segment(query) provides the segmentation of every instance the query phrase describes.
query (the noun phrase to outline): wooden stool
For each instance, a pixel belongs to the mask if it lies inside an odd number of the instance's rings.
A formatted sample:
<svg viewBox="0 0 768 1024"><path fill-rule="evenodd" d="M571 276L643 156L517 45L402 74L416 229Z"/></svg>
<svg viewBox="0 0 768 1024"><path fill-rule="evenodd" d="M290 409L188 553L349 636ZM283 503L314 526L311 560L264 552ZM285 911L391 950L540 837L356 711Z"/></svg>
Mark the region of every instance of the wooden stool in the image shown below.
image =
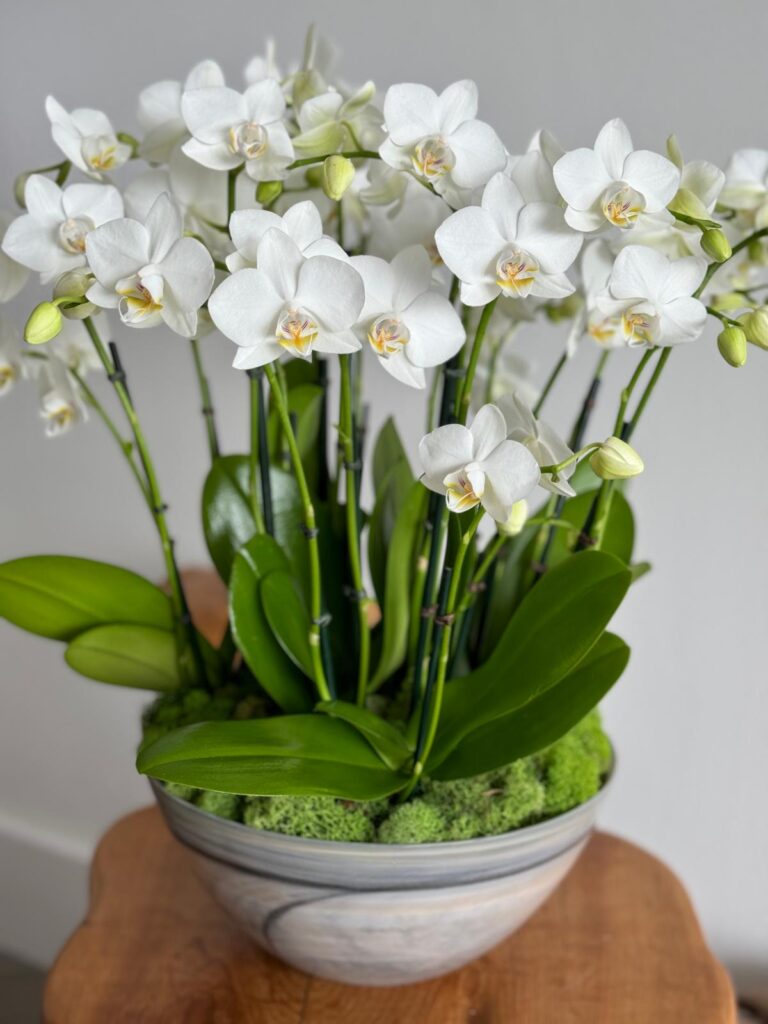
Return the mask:
<svg viewBox="0 0 768 1024"><path fill-rule="evenodd" d="M687 895L676 877L659 861L631 844L602 832L595 835L565 883L518 933L476 963L441 979L399 989L354 988L310 978L261 952L213 902L193 873L188 853L167 831L155 807L127 816L110 829L97 849L92 868L90 911L60 954L48 978L44 1002L45 1024L460 1024L734 1024L737 1015L729 978L706 946Z"/></svg>

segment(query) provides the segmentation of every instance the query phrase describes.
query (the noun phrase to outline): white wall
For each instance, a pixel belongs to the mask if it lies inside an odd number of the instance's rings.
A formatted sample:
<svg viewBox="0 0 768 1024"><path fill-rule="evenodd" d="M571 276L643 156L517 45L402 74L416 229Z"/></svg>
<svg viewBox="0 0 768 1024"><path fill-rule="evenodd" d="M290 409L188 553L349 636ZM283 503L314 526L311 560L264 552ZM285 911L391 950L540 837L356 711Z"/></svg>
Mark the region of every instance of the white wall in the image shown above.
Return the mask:
<svg viewBox="0 0 768 1024"><path fill-rule="evenodd" d="M483 113L517 152L540 124L551 128L567 145L588 144L604 120L621 113L640 144L659 148L674 129L687 155L723 162L737 145L768 146L764 108L766 11L762 0L734 0L725 8L708 0L520 3L394 0L382 6L303 0L286 5L135 0L129 7L88 0L17 5L0 41L0 183L8 196L15 172L49 162L53 154L41 103L49 90L67 105L100 105L130 131L137 89L162 77L180 77L204 55L221 59L233 80L267 33L277 37L280 55L299 53L304 25L311 16L341 43L350 80L420 80L439 86L466 75L479 81ZM765 658L768 489L765 480L767 356L752 350L746 370L732 371L719 360L712 334L674 357L636 441L648 468L633 494L639 518L639 553L656 567L634 590L616 625L634 649L629 671L605 706L621 769L602 822L660 854L680 873L694 897L711 943L728 964L753 978L768 960L768 850ZM0 858L10 869L0 873L0 944L45 962L79 913L85 854L112 819L149 799L145 784L132 770L141 697L82 681L63 665L59 648L0 625L3 713L0 717ZM79 553L112 560L156 577L162 573L155 542L129 478L96 423L56 442L43 441L29 393L18 389L0 407L0 559L41 551ZM126 332L122 351L170 497L171 520L187 564L205 558L196 511L204 466L203 437L185 342L158 332ZM226 448L240 449L245 427L242 381L228 369L230 343L214 337L207 343ZM594 356L586 347L557 394L565 426ZM543 330L520 343L545 374L556 355L557 343ZM610 372L613 385L627 377L628 357L619 353ZM374 414L381 419L394 392L378 386ZM407 411L415 439L421 419L415 400ZM607 432L612 412L603 408L595 427ZM60 874L45 866L58 856ZM14 304L20 319L28 302Z"/></svg>

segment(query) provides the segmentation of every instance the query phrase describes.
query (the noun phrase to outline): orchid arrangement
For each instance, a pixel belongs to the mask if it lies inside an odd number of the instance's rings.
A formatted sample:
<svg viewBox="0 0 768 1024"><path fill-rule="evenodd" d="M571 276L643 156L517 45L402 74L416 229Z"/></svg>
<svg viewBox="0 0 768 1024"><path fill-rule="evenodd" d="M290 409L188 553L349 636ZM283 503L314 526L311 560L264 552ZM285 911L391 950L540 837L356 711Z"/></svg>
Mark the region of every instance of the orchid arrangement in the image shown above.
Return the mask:
<svg viewBox="0 0 768 1024"><path fill-rule="evenodd" d="M685 163L673 136L662 153L636 149L622 120L609 121L590 147L566 151L545 131L514 156L492 126L479 119L475 84L458 80L438 94L424 84L391 85L379 103L373 82L355 90L333 80L323 44L310 33L302 65L284 75L270 53L249 63L243 89L231 87L213 60L196 65L184 80L152 84L139 96L139 137L115 130L105 112L45 104L60 160L19 177L15 195L24 212L3 216L0 300L15 297L33 271L50 294L32 310L23 335L6 318L0 322L0 394L25 379L36 383L46 433L58 436L93 417L104 422L143 495L163 552L167 589L116 566L68 557L26 557L0 565L0 614L25 630L64 642L67 664L89 678L161 692L238 689L253 696L231 720L205 721L146 738L138 770L162 780L240 795L329 795L350 800L411 797L425 779L450 780L490 771L550 745L582 719L620 677L629 656L625 643L605 629L632 582L649 567L632 561L633 521L624 483L644 468L630 442L675 347L699 339L709 316L719 323L718 349L730 367L744 366L749 345L767 348L768 151L741 150L723 171L703 159ZM203 525L212 560L229 591L229 625L221 645L212 647L191 621L161 486L129 381L130 341L124 330L126 363L112 335L114 326L167 329L191 350L201 394L177 399L201 402L211 466L201 492ZM250 401L250 434L241 453L221 452L204 349L229 343ZM366 437L366 391L383 371L395 379L405 402L424 394L425 431L413 466L397 431L397 408L373 443ZM541 320L568 324L544 389L536 394L513 348L515 333ZM558 426L550 398L583 338L596 347L594 374L575 423ZM628 370L611 438L589 436L608 358L625 360ZM373 502L361 502L362 483L373 485Z"/></svg>

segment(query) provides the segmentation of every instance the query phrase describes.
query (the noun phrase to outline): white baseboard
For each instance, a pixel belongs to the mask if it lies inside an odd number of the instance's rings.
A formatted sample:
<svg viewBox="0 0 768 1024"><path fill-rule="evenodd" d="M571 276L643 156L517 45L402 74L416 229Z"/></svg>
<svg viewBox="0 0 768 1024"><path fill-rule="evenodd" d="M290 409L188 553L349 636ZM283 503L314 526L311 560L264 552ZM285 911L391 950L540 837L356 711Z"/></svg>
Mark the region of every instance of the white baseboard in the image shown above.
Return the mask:
<svg viewBox="0 0 768 1024"><path fill-rule="evenodd" d="M48 968L69 935L83 918L87 908L88 873L92 850L89 844L45 831L23 820L0 813L0 950L36 966Z"/></svg>

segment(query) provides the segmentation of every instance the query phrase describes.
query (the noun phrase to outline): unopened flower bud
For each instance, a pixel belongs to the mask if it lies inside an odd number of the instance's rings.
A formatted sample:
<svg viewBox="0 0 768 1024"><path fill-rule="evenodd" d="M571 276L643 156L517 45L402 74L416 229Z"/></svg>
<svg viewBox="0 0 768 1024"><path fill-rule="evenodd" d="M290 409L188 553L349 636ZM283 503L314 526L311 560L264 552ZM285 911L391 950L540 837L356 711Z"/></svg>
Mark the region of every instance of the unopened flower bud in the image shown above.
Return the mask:
<svg viewBox="0 0 768 1024"><path fill-rule="evenodd" d="M607 439L590 458L590 465L597 476L605 480L624 479L638 475L644 471L644 463L636 451L627 443L616 437L612 436Z"/></svg>
<svg viewBox="0 0 768 1024"><path fill-rule="evenodd" d="M668 208L673 214L677 213L695 220L702 220L707 221L711 218L709 212L699 197L689 189L685 188L680 188L675 195L669 204Z"/></svg>
<svg viewBox="0 0 768 1024"><path fill-rule="evenodd" d="M753 239L747 247L747 254L750 262L760 265L765 265L767 261L766 258L766 251L760 239Z"/></svg>
<svg viewBox="0 0 768 1024"><path fill-rule="evenodd" d="M19 207L26 209L25 195L26 185L30 176L30 172L22 172L14 179L13 190L15 200Z"/></svg>
<svg viewBox="0 0 768 1024"><path fill-rule="evenodd" d="M747 303L743 294L736 292L720 293L714 296L711 301L712 307L718 311L723 312L730 312L744 307Z"/></svg>
<svg viewBox="0 0 768 1024"><path fill-rule="evenodd" d="M507 537L513 537L518 535L524 527L528 517L528 503L523 499L513 504L509 517L504 523L497 524L498 532Z"/></svg>
<svg viewBox="0 0 768 1024"><path fill-rule="evenodd" d="M323 188L324 170L321 164L307 166L305 173L305 180L307 185L311 188Z"/></svg>
<svg viewBox="0 0 768 1024"><path fill-rule="evenodd" d="M265 181L259 182L256 192L256 198L258 203L265 207L270 205L276 201L282 193L283 189L283 185L281 181L277 180Z"/></svg>
<svg viewBox="0 0 768 1024"><path fill-rule="evenodd" d="M712 259L718 262L723 262L731 257L732 253L732 248L727 238L722 230L718 228L709 228L702 233L701 240L701 245L704 252Z"/></svg>
<svg viewBox="0 0 768 1024"><path fill-rule="evenodd" d="M292 99L294 108L298 111L306 101L325 91L325 85L322 77L318 71L314 69L296 71L292 83Z"/></svg>
<svg viewBox="0 0 768 1024"><path fill-rule="evenodd" d="M739 318L741 324L746 335L747 341L763 349L768 349L768 309L764 308L759 308Z"/></svg>
<svg viewBox="0 0 768 1024"><path fill-rule="evenodd" d="M51 340L60 333L63 323L62 315L57 305L52 302L41 302L31 313L25 326L24 335L25 341L32 345L43 344Z"/></svg>
<svg viewBox="0 0 768 1024"><path fill-rule="evenodd" d="M546 316L554 323L558 323L562 321L572 319L579 311L583 303L582 297L575 292L559 302L554 303L546 307Z"/></svg>
<svg viewBox="0 0 768 1024"><path fill-rule="evenodd" d="M81 302L63 302L58 303L64 318L81 320L92 315L96 312L96 306L84 298L87 291L93 283L93 276L81 268L64 273L57 281L53 290L54 299L73 299L82 298Z"/></svg>
<svg viewBox="0 0 768 1024"><path fill-rule="evenodd" d="M326 158L323 164L323 191L332 201L339 201L350 186L355 176L355 167L351 160L339 154L335 154Z"/></svg>
<svg viewBox="0 0 768 1024"><path fill-rule="evenodd" d="M730 325L724 328L718 336L717 343L719 351L724 360L732 367L741 367L746 363L747 355L747 336L741 327Z"/></svg>

